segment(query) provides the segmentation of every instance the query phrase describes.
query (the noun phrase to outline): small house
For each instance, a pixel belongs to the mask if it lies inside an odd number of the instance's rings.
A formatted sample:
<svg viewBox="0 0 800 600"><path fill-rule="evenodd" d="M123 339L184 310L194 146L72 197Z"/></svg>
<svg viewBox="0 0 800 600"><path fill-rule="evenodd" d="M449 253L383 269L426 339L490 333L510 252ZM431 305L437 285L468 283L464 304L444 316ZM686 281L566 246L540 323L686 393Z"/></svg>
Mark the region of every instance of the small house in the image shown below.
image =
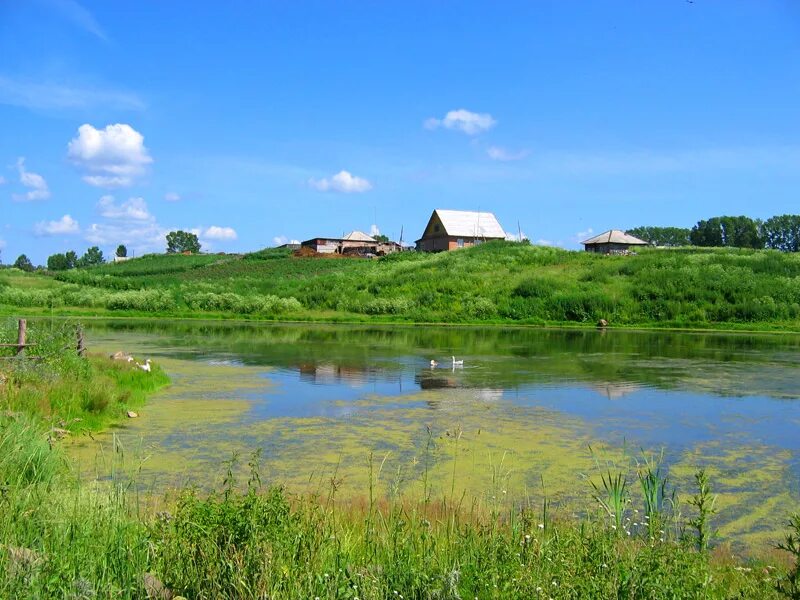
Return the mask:
<svg viewBox="0 0 800 600"><path fill-rule="evenodd" d="M481 212L435 209L432 214L421 238L416 241L416 248L420 251L430 252L447 251L477 245L485 241L506 239L506 234L492 212Z"/></svg>
<svg viewBox="0 0 800 600"><path fill-rule="evenodd" d="M628 234L620 230L609 230L582 242L585 247L585 251L604 254L625 254L632 250L650 245L647 242Z"/></svg>
<svg viewBox="0 0 800 600"><path fill-rule="evenodd" d="M314 238L302 242L302 247L311 249L315 252L322 254L338 254L356 256L364 256L371 255L380 256L402 250L401 245L391 241L385 242L379 241L361 231L353 231L340 238Z"/></svg>

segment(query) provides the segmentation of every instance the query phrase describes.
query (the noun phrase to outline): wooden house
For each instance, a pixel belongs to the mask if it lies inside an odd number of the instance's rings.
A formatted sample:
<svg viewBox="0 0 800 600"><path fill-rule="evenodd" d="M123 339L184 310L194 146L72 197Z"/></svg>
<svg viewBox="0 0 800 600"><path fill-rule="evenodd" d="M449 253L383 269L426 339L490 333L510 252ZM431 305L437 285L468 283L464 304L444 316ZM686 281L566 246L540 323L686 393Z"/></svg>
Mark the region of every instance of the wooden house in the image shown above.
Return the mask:
<svg viewBox="0 0 800 600"><path fill-rule="evenodd" d="M648 242L642 240L626 233L620 230L609 230L582 242L587 252L592 252L606 254L624 254L629 252L633 249L648 246Z"/></svg>
<svg viewBox="0 0 800 600"><path fill-rule="evenodd" d="M485 241L505 239L506 235L493 213L435 209L432 214L421 238L416 241L416 248L420 251L430 252L447 251L476 245Z"/></svg>

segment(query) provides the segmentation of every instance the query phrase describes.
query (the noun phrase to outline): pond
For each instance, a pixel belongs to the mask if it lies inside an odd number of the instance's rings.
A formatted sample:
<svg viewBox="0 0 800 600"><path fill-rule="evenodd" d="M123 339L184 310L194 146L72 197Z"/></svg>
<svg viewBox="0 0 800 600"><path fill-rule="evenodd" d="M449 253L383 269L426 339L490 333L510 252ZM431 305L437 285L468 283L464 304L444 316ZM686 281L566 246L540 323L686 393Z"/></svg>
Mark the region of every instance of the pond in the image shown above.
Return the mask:
<svg viewBox="0 0 800 600"><path fill-rule="evenodd" d="M706 466L719 499L715 521L721 537L736 544L758 545L777 540L789 513L800 505L800 336L401 326L285 325L150 321L93 322L86 327L88 344L93 352L131 351L140 359L151 358L169 373L173 385L152 397L137 419L127 420L108 433L74 440L71 450L84 470L105 478L123 463L140 484L159 490L178 485L217 486L234 451L245 465L255 449L261 449L261 480L285 485L292 491L342 497L367 497L371 479L382 494L451 496L488 506L511 502L540 504L544 493L566 511L594 510L590 482L609 468L626 470L635 507L640 503L635 464L663 452L664 465L683 499L694 493L693 473ZM453 355L464 365L452 365Z"/></svg>

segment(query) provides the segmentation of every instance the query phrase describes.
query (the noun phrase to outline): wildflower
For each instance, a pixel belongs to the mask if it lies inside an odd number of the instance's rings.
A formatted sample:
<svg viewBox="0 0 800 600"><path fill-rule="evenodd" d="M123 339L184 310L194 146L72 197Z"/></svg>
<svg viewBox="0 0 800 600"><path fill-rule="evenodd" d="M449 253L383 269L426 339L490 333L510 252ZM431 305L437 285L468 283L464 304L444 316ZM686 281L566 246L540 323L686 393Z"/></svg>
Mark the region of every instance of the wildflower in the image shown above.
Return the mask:
<svg viewBox="0 0 800 600"><path fill-rule="evenodd" d="M605 563L604 563L600 566L603 568L607 568L607 564Z"/></svg>
<svg viewBox="0 0 800 600"><path fill-rule="evenodd" d="M543 523L539 523L538 526L540 529L544 529L544 525Z"/></svg>

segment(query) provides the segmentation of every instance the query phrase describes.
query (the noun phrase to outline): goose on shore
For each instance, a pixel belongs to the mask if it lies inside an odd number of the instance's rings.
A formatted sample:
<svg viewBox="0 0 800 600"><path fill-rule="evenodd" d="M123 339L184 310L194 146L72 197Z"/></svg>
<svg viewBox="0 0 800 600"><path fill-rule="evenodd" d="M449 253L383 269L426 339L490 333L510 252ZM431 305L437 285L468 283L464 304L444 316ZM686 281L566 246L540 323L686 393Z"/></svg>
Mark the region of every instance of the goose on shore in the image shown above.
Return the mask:
<svg viewBox="0 0 800 600"><path fill-rule="evenodd" d="M151 360L147 358L144 365L140 364L141 363L136 362L136 366L140 369L146 372L151 372Z"/></svg>

